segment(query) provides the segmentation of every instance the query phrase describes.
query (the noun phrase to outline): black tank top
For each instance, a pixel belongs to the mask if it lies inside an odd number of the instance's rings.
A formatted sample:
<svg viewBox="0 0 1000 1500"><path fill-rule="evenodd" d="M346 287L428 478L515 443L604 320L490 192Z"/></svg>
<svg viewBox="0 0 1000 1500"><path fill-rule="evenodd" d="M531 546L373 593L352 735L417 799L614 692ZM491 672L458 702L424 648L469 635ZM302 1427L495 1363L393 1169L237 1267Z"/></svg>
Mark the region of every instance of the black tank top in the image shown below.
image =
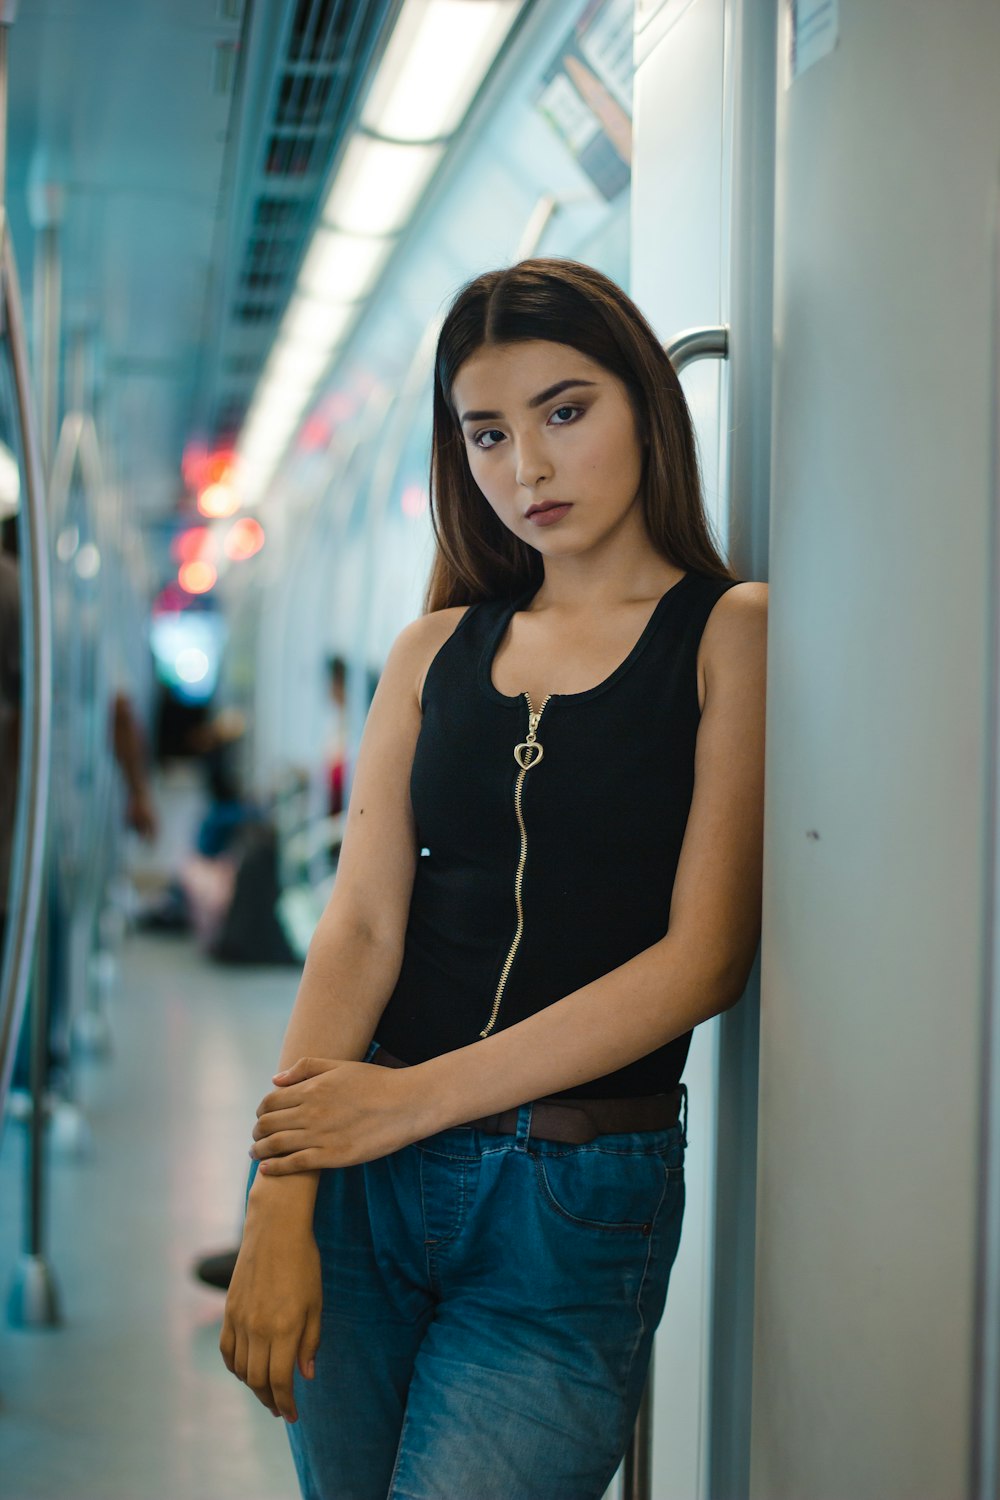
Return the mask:
<svg viewBox="0 0 1000 1500"><path fill-rule="evenodd" d="M492 685L492 661L510 619L536 593L471 605L429 666L422 697L423 721L415 749L409 790L420 844L400 974L374 1037L390 1053L413 1065L509 1027L614 969L663 937L692 794L698 721L697 652L708 614L732 582L689 571L660 600L631 653L607 679L585 692L553 695L530 706L539 715L531 741L528 695L504 696ZM553 1097L617 1097L669 1092L679 1082L691 1041L691 1031L624 1067Z"/></svg>

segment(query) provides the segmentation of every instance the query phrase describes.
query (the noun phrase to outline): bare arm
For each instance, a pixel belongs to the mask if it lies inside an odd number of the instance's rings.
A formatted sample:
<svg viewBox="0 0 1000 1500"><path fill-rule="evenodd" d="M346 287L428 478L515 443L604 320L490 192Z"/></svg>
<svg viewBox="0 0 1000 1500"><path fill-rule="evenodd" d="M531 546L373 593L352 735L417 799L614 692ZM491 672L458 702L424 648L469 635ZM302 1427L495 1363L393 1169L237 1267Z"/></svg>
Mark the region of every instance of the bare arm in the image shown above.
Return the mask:
<svg viewBox="0 0 1000 1500"><path fill-rule="evenodd" d="M409 776L420 725L419 686L428 663L463 611L447 610L412 622L395 641L370 709L359 754L334 889L313 938L281 1052L282 1067L306 1052L322 1052L344 1060L340 1067L380 1076L386 1071L360 1064L399 972L416 861L415 832L409 798ZM313 1379L321 1334L322 1288L320 1257L312 1229L319 1172L311 1169L281 1181L258 1173L249 1193L243 1237L226 1302L219 1347L225 1364L277 1416L297 1421L293 1374L296 1364L304 1379Z"/></svg>
<svg viewBox="0 0 1000 1500"><path fill-rule="evenodd" d="M409 796L409 778L421 720L419 691L427 665L464 612L458 608L419 618L401 631L388 657L369 712L355 770L335 884L309 948L299 989L281 1050L279 1071L306 1055L361 1061L399 974L417 856L415 831ZM303 1214L311 1223L319 1172L308 1172L280 1183L257 1174L250 1195L250 1204L280 1203L281 1213Z"/></svg>

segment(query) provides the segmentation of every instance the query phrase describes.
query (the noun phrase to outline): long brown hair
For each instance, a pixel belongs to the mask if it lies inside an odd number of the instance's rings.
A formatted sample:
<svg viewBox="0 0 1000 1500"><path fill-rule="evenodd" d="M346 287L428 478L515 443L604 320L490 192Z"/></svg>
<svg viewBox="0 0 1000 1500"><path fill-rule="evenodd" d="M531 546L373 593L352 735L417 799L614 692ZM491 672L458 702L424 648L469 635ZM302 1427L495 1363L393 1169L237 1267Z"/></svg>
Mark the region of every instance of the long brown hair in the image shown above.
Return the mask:
<svg viewBox="0 0 1000 1500"><path fill-rule="evenodd" d="M461 365L481 347L538 339L570 345L622 380L629 394L644 451L640 497L646 526L655 548L674 565L720 578L737 579L714 546L704 508L694 433L688 406L673 366L643 314L615 282L592 267L569 259L535 258L477 276L462 287L449 308L438 339L434 369L430 515L437 547L424 602L426 612L489 598L513 597L542 582L543 557L501 523L473 480L452 395L452 384Z"/></svg>

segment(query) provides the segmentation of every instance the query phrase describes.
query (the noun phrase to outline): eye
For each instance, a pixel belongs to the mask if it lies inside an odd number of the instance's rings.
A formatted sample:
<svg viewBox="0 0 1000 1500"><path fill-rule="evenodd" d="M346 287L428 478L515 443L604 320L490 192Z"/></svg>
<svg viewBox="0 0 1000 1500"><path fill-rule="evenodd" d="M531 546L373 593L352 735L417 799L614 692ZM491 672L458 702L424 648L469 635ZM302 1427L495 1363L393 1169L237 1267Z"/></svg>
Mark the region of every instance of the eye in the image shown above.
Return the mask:
<svg viewBox="0 0 1000 1500"><path fill-rule="evenodd" d="M503 433L496 429L488 429L476 433L473 437L473 444L484 452L496 445L494 442L485 443L481 442L480 439L496 436L503 437Z"/></svg>
<svg viewBox="0 0 1000 1500"><path fill-rule="evenodd" d="M555 425L567 425L576 418L574 417L583 411L582 407L570 405L563 405L553 411L552 417L558 417L560 413L570 413L571 415L568 421L559 421Z"/></svg>

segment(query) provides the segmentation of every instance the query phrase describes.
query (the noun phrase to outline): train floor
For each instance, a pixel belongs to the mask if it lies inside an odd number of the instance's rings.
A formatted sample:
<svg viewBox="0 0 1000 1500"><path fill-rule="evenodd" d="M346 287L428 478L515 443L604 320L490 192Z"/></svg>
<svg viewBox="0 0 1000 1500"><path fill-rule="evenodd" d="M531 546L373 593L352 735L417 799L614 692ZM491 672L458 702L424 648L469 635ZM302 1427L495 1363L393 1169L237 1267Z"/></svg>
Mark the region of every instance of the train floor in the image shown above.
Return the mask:
<svg viewBox="0 0 1000 1500"><path fill-rule="evenodd" d="M88 1152L52 1131L48 1195L48 1254L61 1302L62 1326L44 1331L15 1329L0 1316L0 1492L6 1500L290 1500L298 1493L282 1421L272 1417L224 1367L218 1349L224 1293L199 1284L190 1270L198 1256L233 1245L240 1227L251 1128L257 1103L268 1085L295 990L296 969L226 968L203 959L186 935L132 933L125 940L111 1008L113 1055L78 1066L75 1083L90 1139ZM0 1269L5 1294L17 1268L23 1233L25 1126L8 1119L0 1149Z"/></svg>

